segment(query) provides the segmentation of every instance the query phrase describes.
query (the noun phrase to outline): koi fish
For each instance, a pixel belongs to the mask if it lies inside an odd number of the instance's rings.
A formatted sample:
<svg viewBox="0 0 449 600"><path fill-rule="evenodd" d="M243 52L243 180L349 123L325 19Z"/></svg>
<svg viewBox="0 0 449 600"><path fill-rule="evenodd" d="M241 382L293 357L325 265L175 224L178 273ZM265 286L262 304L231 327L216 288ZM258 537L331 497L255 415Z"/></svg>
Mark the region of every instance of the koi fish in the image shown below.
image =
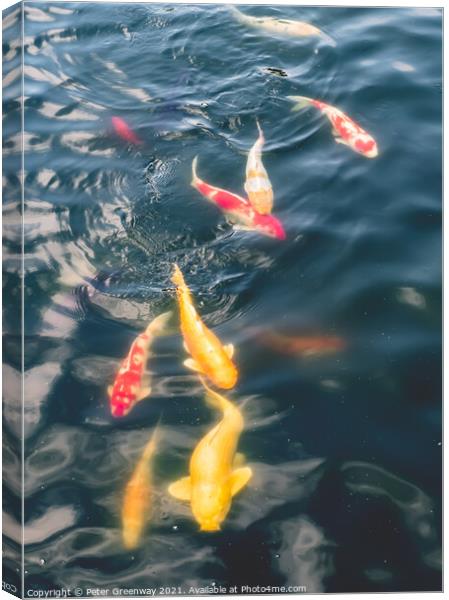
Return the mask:
<svg viewBox="0 0 449 600"><path fill-rule="evenodd" d="M197 157L192 162L192 180L191 185L226 214L234 223L234 229L248 231L256 231L262 234L282 240L286 239L286 234L281 222L272 215L267 215L261 214L255 210L247 200L242 197L217 187L212 186L206 183L199 178L196 173Z"/></svg>
<svg viewBox="0 0 449 600"><path fill-rule="evenodd" d="M191 293L185 282L183 275L179 267L175 263L172 281L177 287L177 294L180 312L181 328L184 340L184 349L192 356L184 361L184 365L191 370L204 374L219 388L228 389L235 387L238 377L238 371L232 360L234 349L232 343L224 346L213 332L207 328L199 316L193 304Z"/></svg>
<svg viewBox="0 0 449 600"><path fill-rule="evenodd" d="M158 427L156 427L139 460L129 481L126 486L124 496L121 516L122 520L122 537L124 546L128 549L133 549L138 545L145 527L150 515L152 500L152 489L150 463L155 451L158 437Z"/></svg>
<svg viewBox="0 0 449 600"><path fill-rule="evenodd" d="M273 202L273 193L271 184L264 166L262 162L262 149L265 139L262 130L258 121L256 121L259 133L259 136L249 152L246 167L246 181L244 187L250 203L257 212L261 214L267 214L271 213Z"/></svg>
<svg viewBox="0 0 449 600"><path fill-rule="evenodd" d="M262 344L280 353L290 355L297 355L305 357L317 356L337 352L343 350L346 346L345 340L337 336L291 336L273 332L263 332L257 337Z"/></svg>
<svg viewBox="0 0 449 600"><path fill-rule="evenodd" d="M142 145L143 141L134 133L126 122L121 118L114 115L111 119L112 124L115 132L124 140L135 145Z"/></svg>
<svg viewBox="0 0 449 600"><path fill-rule="evenodd" d="M346 145L356 152L368 158L374 158L378 156L378 150L376 142L372 136L364 130L340 110L324 102L310 98L299 96L287 96L287 98L297 103L293 110L294 111L300 110L308 105L312 105L319 109L328 118L331 123L333 128L332 132L337 143Z"/></svg>
<svg viewBox="0 0 449 600"><path fill-rule="evenodd" d="M239 22L250 27L257 28L270 34L283 35L289 37L304 37L315 36L324 39L333 46L337 45L331 37L315 26L305 22L286 19L279 19L272 17L255 17L246 15L241 12L234 6L230 4L230 8Z"/></svg>
<svg viewBox="0 0 449 600"><path fill-rule="evenodd" d="M246 466L236 468L236 464L242 456L236 453L239 438L243 430L244 420L240 411L233 403L208 387L203 380L201 380L206 389L206 399L210 405L221 411L222 415L221 421L210 430L200 441L195 448L190 459L189 471L190 475L171 484L168 489L169 493L177 499L190 502L192 512L202 531L219 531L231 507L232 498L248 483L252 476L252 471L250 467Z"/></svg>
<svg viewBox="0 0 449 600"><path fill-rule="evenodd" d="M150 378L146 370L146 365L151 344L155 336L160 334L163 330L171 315L171 312L161 314L157 317L148 325L147 329L136 338L132 345L126 358L122 363L116 376L114 384L108 387L108 393L110 400L110 404L111 412L114 417L124 417L129 413L136 403L146 398L151 392Z"/></svg>

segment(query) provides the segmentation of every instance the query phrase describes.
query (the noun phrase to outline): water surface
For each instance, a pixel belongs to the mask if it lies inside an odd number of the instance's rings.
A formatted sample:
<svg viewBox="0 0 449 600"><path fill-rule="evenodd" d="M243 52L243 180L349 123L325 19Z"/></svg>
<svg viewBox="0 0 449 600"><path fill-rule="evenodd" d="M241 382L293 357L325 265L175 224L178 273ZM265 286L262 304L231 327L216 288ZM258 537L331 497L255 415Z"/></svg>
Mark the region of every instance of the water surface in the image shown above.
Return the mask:
<svg viewBox="0 0 449 600"><path fill-rule="evenodd" d="M25 564L27 589L182 586L305 586L308 592L440 590L441 573L441 12L433 9L381 8L241 7L246 14L297 19L314 23L335 40L335 47L317 38L281 39L237 23L226 6L75 3L25 3L24 46L25 168ZM221 533L201 534L186 507L168 496L166 485L185 474L192 449L218 417L205 404L197 378L182 366L184 355L176 319L153 349L154 394L121 420L111 418L106 390L133 340L154 316L176 306L170 275L174 261L182 268L205 322L225 341L234 343L241 376L233 397L242 407L247 426L239 444L255 474L249 486L237 496ZM256 138L256 116L267 136L264 159L275 193L275 215L286 225L285 243L234 229L190 185L191 159L199 154L199 175L211 183L242 194L246 154ZM121 544L120 513L123 487L161 414L163 437L155 464L156 501L152 521L138 550L126 553ZM345 111L378 140L379 158L370 161L333 141L328 122L312 109L293 114L286 96L300 94L323 99ZM12 467L4 485L10 505L6 568L13 572L20 489L12 457L20 430L18 407L5 404L7 462ZM15 99L18 81L13 75L5 90L5 210L15 211L17 181L12 172L21 147L13 128L21 109ZM260 341L272 331L295 336L339 336L345 348L326 355L288 356ZM19 332L9 321L6 306L6 385L14 386L20 365ZM110 122L114 115L123 118L144 143L137 147L118 137ZM21 57L6 28L4 62L13 71ZM5 290L15 290L14 262L6 262Z"/></svg>

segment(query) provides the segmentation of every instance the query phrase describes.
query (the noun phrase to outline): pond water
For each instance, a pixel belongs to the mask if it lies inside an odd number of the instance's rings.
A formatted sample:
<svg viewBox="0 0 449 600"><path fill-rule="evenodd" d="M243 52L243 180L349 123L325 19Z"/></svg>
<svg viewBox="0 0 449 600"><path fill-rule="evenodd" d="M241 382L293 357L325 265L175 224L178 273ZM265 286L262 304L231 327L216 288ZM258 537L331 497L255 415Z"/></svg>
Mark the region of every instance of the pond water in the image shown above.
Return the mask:
<svg viewBox="0 0 449 600"><path fill-rule="evenodd" d="M441 426L442 68L442 12L434 9L240 6L243 14L313 22L329 37L283 37L238 21L226 5L129 4L26 2L24 12L24 66L25 472L25 589L177 587L186 592L192 586L304 586L308 592L441 590ZM186 474L192 449L220 417L206 403L196 374L186 369L171 273L175 262L181 267L203 321L226 343L233 343L241 378L228 397L240 405L246 424L238 446L255 475L236 498L220 532L201 533L188 507L167 494L168 484ZM6 542L5 579L17 577L20 471L14 453L20 449L20 411L8 392L19 382L20 330L17 320L17 243L6 240L4 329ZM275 192L273 214L284 224L286 241L238 229L190 185L192 159L198 154L198 174L209 183L243 195L247 153L257 138L256 117L266 137L263 159ZM169 309L175 313L165 334L156 340L150 362L153 393L121 420L111 416L107 389L132 342L154 317ZM159 418L161 438L153 463L154 511L138 548L127 552L121 542L120 511L125 486ZM5 101L4 211L16 214L20 139L17 135L20 54L15 35L21 13L12 9L4 36ZM312 107L293 113L289 94L319 98L339 108L375 137L380 155L372 161L334 141L328 119ZM114 129L113 116L125 122L141 144Z"/></svg>

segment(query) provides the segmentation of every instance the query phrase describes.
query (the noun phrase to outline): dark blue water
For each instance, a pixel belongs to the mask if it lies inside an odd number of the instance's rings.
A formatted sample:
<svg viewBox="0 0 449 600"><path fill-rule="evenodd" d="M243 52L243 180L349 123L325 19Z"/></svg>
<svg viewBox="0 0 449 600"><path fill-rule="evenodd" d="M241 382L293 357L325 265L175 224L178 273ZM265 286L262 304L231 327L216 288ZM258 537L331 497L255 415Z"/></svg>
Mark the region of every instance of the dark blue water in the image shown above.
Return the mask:
<svg viewBox="0 0 449 600"><path fill-rule="evenodd" d="M336 41L335 47L317 38L281 39L237 22L226 6L70 3L25 4L24 55L25 444L25 589L142 587L223 585L305 586L308 592L436 590L441 589L441 131L442 125L441 12L435 9L242 7L245 14L311 21ZM121 421L111 418L106 390L133 340L154 316L176 306L170 276L174 261L182 268L203 318L222 340L234 343L241 381L230 397L242 405L246 426L239 445L255 474L249 486L237 496L221 533L201 534L188 508L167 495L167 484L186 473L190 452L218 418L205 404L197 378L182 366L184 355L176 319L155 346L152 360L153 394ZM20 12L10 11L4 37L5 101L4 211L6 216L4 349L5 361L5 574L13 579L20 540L20 467L20 412L16 390L20 367L20 328L17 323L20 229L14 226L21 189L15 172L20 158L20 54L16 38ZM198 153L200 175L208 182L242 194L246 154L256 138L255 117L261 121L267 141L263 158L275 191L274 213L286 225L286 242L232 229L229 223L190 186L191 161ZM161 414L162 439L154 466L156 507L139 549L127 553L121 544L120 513L124 485ZM340 108L376 137L380 157L370 161L333 141L329 123L313 110L292 113L288 95L314 96ZM338 337L345 347L331 354L289 354L262 341L273 332L291 336ZM110 126L113 115L123 118L144 143L137 147L121 139Z"/></svg>

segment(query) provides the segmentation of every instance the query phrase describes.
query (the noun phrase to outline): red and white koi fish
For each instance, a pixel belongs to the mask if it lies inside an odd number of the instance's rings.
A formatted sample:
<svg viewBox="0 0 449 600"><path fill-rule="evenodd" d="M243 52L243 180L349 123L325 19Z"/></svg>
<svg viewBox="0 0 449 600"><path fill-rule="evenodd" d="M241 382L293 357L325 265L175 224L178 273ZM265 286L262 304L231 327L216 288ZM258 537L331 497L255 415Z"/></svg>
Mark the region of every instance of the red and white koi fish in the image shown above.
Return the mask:
<svg viewBox="0 0 449 600"><path fill-rule="evenodd" d="M377 144L373 137L340 110L324 102L310 98L299 96L288 96L287 98L297 103L293 110L294 111L300 110L308 105L313 105L326 115L333 127L333 134L337 143L346 145L356 152L368 158L374 158L378 156L378 149Z"/></svg>
<svg viewBox="0 0 449 600"><path fill-rule="evenodd" d="M143 142L135 133L129 126L121 117L113 116L111 119L112 124L115 132L124 140L135 145L142 145Z"/></svg>
<svg viewBox="0 0 449 600"><path fill-rule="evenodd" d="M110 400L110 406L111 412L114 417L124 417L129 413L136 403L146 398L151 392L151 384L150 377L146 369L146 365L149 355L150 347L156 335L161 334L171 315L171 311L160 315L151 322L145 331L138 336L133 343L126 358L122 363L116 376L114 384L108 387L108 393Z"/></svg>
<svg viewBox="0 0 449 600"><path fill-rule="evenodd" d="M270 214L273 206L273 190L265 168L262 162L262 150L265 139L262 130L258 121L256 121L259 133L259 136L249 152L246 167L246 179L244 187L248 197L249 201L255 210L261 214Z"/></svg>
<svg viewBox="0 0 449 600"><path fill-rule="evenodd" d="M191 185L226 214L235 223L234 228L238 230L256 231L262 234L282 240L286 239L286 233L280 221L271 215L263 215L256 211L246 199L238 195L217 187L212 186L206 183L199 178L196 173L197 157L192 162L192 180Z"/></svg>

